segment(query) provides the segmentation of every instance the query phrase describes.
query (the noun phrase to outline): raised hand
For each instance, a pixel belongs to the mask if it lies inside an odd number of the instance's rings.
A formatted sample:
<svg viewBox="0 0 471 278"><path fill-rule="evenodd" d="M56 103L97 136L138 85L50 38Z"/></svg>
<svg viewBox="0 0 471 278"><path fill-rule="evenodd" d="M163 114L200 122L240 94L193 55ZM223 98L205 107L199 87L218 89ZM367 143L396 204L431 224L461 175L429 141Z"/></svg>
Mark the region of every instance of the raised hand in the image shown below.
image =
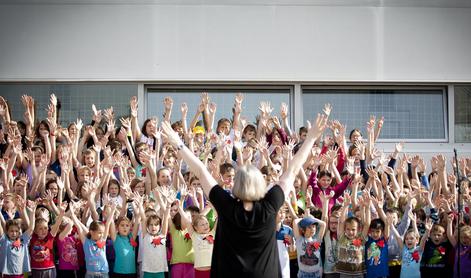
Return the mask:
<svg viewBox="0 0 471 278"><path fill-rule="evenodd" d="M216 103L212 102L209 104L209 110L210 114L214 115L216 113L217 107Z"/></svg>
<svg viewBox="0 0 471 278"><path fill-rule="evenodd" d="M165 110L171 110L173 106L173 99L170 97L168 96L164 98L164 102L163 100Z"/></svg>
<svg viewBox="0 0 471 278"><path fill-rule="evenodd" d="M132 96L130 100L130 105L131 115L133 118L137 118L138 114L138 100L136 96Z"/></svg>
<svg viewBox="0 0 471 278"><path fill-rule="evenodd" d="M242 103L244 99L244 95L242 93L238 93L235 97L234 110L235 112L240 114L242 110Z"/></svg>
<svg viewBox="0 0 471 278"><path fill-rule="evenodd" d="M188 111L188 107L186 103L182 103L180 108L181 112L183 118L186 118Z"/></svg>
<svg viewBox="0 0 471 278"><path fill-rule="evenodd" d="M57 99L54 93L50 95L50 103L55 106L57 106Z"/></svg>
<svg viewBox="0 0 471 278"><path fill-rule="evenodd" d="M182 146L183 144L180 137L172 128L169 122L165 121L163 122L162 123L162 135L166 137L169 143L175 147Z"/></svg>
<svg viewBox="0 0 471 278"><path fill-rule="evenodd" d="M355 171L354 163L355 159L355 158L351 157L347 159L346 168L346 169L349 174L350 175L354 175Z"/></svg>
<svg viewBox="0 0 471 278"><path fill-rule="evenodd" d="M281 103L280 110L280 115L283 120L287 118L288 116L288 106L285 102Z"/></svg>
<svg viewBox="0 0 471 278"><path fill-rule="evenodd" d="M79 134L83 126L83 123L81 119L77 118L76 123L75 121L75 125L77 129L77 130Z"/></svg>
<svg viewBox="0 0 471 278"><path fill-rule="evenodd" d="M93 118L92 116L93 121L97 122L95 123L100 123L102 119L102 112L101 110L97 110L96 106L94 105L96 104L92 104Z"/></svg>
<svg viewBox="0 0 471 278"><path fill-rule="evenodd" d="M329 103L328 103L324 105L323 111L324 113L327 117L327 119L330 115L332 110L332 105Z"/></svg>

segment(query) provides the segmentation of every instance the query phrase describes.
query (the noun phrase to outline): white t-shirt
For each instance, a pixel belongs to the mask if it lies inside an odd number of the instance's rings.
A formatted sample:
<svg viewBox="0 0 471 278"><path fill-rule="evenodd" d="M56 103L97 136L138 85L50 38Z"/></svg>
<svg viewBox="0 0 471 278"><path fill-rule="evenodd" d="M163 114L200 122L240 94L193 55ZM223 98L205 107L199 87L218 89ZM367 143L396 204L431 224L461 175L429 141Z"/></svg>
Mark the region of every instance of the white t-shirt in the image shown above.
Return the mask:
<svg viewBox="0 0 471 278"><path fill-rule="evenodd" d="M214 243L214 231L212 231L208 234L200 234L193 232L191 236L193 245L194 255L194 268L210 267L211 265L212 255Z"/></svg>
<svg viewBox="0 0 471 278"><path fill-rule="evenodd" d="M166 237L162 235L152 236L147 233L142 239L140 243L140 250L142 250L141 256L142 262L142 272L148 272L152 273L167 272L168 270L167 258L166 243Z"/></svg>

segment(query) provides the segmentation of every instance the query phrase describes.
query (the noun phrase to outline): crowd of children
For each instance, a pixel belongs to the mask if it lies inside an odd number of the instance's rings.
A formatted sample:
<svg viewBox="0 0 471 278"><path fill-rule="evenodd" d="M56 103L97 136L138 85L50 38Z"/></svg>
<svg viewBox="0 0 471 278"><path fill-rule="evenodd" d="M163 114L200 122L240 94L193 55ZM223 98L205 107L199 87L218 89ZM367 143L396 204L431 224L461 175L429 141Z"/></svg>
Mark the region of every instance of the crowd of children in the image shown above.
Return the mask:
<svg viewBox="0 0 471 278"><path fill-rule="evenodd" d="M25 110L23 121L16 121L10 117L13 104L0 97L0 222L0 270L3 277L152 277L209 277L218 215L201 188L198 175L181 160L177 149L168 143L157 118L148 118L139 127L137 97L131 97L129 117L119 119L118 128L112 107L100 110L93 106L92 122L84 127L81 120L65 125L60 119L60 102L53 93L47 106L48 118L36 119L36 109L41 106L32 97L25 95L21 99ZM471 277L471 243L469 175L471 175L471 159L463 158L455 161L438 154L428 163L420 156L403 153L404 143L397 143L394 150L384 153L374 146L380 135L384 120L371 117L366 123L366 137L357 128L347 134L346 126L336 120L329 121L329 129L311 150L293 185L291 192L277 216L276 236L279 255L279 267L284 277ZM243 117L243 94L235 96L232 119L215 119L216 107L207 93L203 93L191 123L187 123L189 108L184 102L180 105L181 119L171 125L224 189L231 192L237 168L247 164L257 166L265 178L267 189L275 185L295 153L299 150L310 127L309 123L294 133L289 125L288 105L282 104L277 118L269 102L260 103L260 114L253 124ZM170 122L174 100L165 97L162 122ZM327 104L322 112L329 116L333 108Z"/></svg>

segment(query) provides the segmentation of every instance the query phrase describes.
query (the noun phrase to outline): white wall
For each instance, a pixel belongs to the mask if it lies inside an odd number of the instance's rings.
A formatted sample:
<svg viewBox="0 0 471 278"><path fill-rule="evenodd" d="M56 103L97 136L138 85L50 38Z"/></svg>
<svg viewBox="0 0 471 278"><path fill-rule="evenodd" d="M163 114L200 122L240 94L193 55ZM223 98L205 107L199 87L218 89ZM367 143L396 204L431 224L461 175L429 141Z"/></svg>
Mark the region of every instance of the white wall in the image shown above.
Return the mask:
<svg viewBox="0 0 471 278"><path fill-rule="evenodd" d="M218 6L207 5L0 5L0 81L22 80L142 80L157 81L190 80L336 81L471 81L471 8L374 7L257 5Z"/></svg>

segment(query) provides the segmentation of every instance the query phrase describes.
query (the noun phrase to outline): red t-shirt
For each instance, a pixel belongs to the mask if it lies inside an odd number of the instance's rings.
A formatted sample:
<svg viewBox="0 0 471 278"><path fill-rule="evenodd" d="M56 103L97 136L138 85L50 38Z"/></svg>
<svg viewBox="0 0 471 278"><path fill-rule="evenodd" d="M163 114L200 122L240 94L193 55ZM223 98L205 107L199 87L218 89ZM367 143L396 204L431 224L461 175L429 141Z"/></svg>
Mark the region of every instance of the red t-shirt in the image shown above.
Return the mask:
<svg viewBox="0 0 471 278"><path fill-rule="evenodd" d="M30 246L31 268L34 269L47 269L55 267L54 262L54 256L53 252L54 244L54 237L49 233L44 239L39 239L36 234L33 234L30 242Z"/></svg>

